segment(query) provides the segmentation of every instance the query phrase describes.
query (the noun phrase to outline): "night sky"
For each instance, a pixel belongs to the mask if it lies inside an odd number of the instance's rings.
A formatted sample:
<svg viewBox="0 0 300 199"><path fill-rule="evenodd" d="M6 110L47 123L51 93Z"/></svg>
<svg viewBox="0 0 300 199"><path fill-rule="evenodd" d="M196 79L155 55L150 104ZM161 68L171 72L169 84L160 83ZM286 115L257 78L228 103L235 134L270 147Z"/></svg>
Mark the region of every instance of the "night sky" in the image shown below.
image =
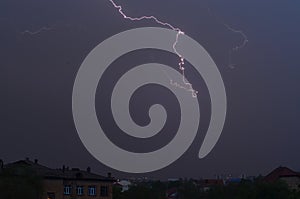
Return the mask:
<svg viewBox="0 0 300 199"><path fill-rule="evenodd" d="M249 175L266 174L277 166L286 166L300 172L299 146L300 134L299 128L300 102L300 61L299 57L300 47L300 2L291 0L283 1L275 0L261 1L257 0L249 1L229 0L225 1L175 0L140 0L116 1L122 4L126 13L131 16L152 15L181 29L188 35L198 41L209 53L217 65L223 78L227 93L228 107L226 122L223 132L217 144L210 154L203 159L198 159L197 155L207 128L210 116L210 102L207 89L201 77L187 64L186 76L199 92L198 98L202 115L198 134L192 146L178 161L163 169L155 172L137 175L122 173L107 167L96 160L85 148L81 142L75 128L72 113L72 91L76 74L83 60L92 49L107 38L120 32L134 28L158 25L151 21L133 22L124 20L107 0L0 0L0 82L1 92L0 159L7 163L28 157L39 159L40 163L56 169L65 165L84 169L90 166L93 171L100 173L112 172L116 176L146 176L156 178L185 177L212 177L216 174ZM138 90L132 101L131 111L134 120L141 125L147 124L147 105L159 102L164 105L169 115L164 131L157 136L143 141L129 138L120 133L109 113L101 121L107 130L111 140L122 147L135 152L143 152L158 149L170 140L178 127L179 113L178 103L172 94L162 87L150 85ZM179 59L176 55L157 50L141 50L126 54L115 61L100 82L104 85L98 87L96 98L96 108L98 112L107 111L107 98L113 87L113 82L128 69L144 63L155 62L163 63L176 68ZM243 42L242 36L229 30L224 23L235 29L244 31L249 41L246 46L233 54L231 58L234 68L229 67L229 50Z"/></svg>

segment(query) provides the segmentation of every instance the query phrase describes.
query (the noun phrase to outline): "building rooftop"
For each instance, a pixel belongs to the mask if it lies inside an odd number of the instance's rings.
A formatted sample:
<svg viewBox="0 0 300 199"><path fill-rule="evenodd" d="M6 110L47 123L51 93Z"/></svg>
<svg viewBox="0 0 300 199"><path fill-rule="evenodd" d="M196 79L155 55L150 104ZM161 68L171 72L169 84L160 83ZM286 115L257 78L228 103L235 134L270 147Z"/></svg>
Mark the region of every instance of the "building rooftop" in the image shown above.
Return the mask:
<svg viewBox="0 0 300 199"><path fill-rule="evenodd" d="M282 177L300 177L300 173L294 171L286 167L279 167L275 169L270 173L266 176L264 177L264 181L267 182L273 182L277 180Z"/></svg>
<svg viewBox="0 0 300 199"><path fill-rule="evenodd" d="M38 175L48 179L55 179L74 180L72 179L80 180L103 181L113 181L113 179L110 175L108 176L104 176L92 173L91 172L90 168L87 168L87 170L80 170L79 168L75 168L69 169L70 168L64 166L60 169L52 169L47 167L40 164L39 164L37 160L33 161L32 161L27 158L25 160L21 160L11 163L4 165L4 170L5 168L7 169L12 168L10 169L15 169L17 175L18 175L22 174L22 170L27 169L29 169L33 171Z"/></svg>

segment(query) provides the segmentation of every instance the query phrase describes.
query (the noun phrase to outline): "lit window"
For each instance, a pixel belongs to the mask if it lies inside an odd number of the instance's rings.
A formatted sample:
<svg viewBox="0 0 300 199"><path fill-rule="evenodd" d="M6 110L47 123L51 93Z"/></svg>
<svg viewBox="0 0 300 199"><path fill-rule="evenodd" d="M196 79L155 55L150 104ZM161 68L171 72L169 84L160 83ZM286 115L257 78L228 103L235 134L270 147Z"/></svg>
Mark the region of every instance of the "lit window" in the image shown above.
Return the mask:
<svg viewBox="0 0 300 199"><path fill-rule="evenodd" d="M100 189L100 195L104 197L108 196L108 186L101 186Z"/></svg>
<svg viewBox="0 0 300 199"><path fill-rule="evenodd" d="M83 193L84 189L83 186L78 186L77 185L76 190L77 195L83 195L84 191Z"/></svg>
<svg viewBox="0 0 300 199"><path fill-rule="evenodd" d="M47 195L47 199L55 199L55 193L51 192L48 192Z"/></svg>
<svg viewBox="0 0 300 199"><path fill-rule="evenodd" d="M95 196L96 194L96 186L89 186L88 189L88 195L91 196Z"/></svg>
<svg viewBox="0 0 300 199"><path fill-rule="evenodd" d="M70 195L72 190L72 186L70 185L65 185L64 188L64 194L66 195Z"/></svg>

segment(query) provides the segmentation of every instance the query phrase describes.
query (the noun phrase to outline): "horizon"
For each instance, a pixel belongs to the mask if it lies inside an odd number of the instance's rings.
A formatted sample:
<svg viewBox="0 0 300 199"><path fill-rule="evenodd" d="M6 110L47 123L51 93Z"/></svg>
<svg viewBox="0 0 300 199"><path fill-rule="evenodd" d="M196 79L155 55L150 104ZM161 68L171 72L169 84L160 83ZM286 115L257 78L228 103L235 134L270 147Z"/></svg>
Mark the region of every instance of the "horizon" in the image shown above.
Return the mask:
<svg viewBox="0 0 300 199"><path fill-rule="evenodd" d="M99 172L100 171L95 171L89 166L85 167L85 168L73 166L71 165L62 165L58 167L53 168L40 162L39 159L31 159L27 157L26 158L20 159L10 162L5 162L1 159L3 161L4 165L11 164L21 161L29 161L35 164L36 164L47 167L47 168L57 170L62 170L66 167L66 170L75 171L78 169L81 171L85 171L89 170L89 172L105 177L106 175L111 174L112 177L117 179L118 180L134 180L143 179L153 181L163 181L163 182L175 180L188 179L198 180L205 179L232 179L239 178L243 179L244 178L246 179L254 177L254 178L261 177L259 176L265 177L269 174L276 169L281 168L281 167L290 169L300 174L300 172L289 167L284 165L275 166L274 168L270 170L265 174L261 174L261 173L254 175L247 175L247 173L242 173L237 175L233 175L230 173L217 173L213 176L207 177L197 176L199 177L174 176L170 176L162 178L153 178L149 177L145 174L134 177L134 175L126 174L128 175L115 176L114 173L107 172L103 171Z"/></svg>

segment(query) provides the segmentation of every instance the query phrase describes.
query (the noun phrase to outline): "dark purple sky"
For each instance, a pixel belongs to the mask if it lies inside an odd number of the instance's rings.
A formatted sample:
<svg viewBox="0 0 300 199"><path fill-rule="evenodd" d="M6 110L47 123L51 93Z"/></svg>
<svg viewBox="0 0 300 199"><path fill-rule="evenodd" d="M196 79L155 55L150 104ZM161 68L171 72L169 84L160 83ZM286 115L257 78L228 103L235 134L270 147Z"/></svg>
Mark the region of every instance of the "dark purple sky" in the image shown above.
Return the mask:
<svg viewBox="0 0 300 199"><path fill-rule="evenodd" d="M211 153L204 159L197 159L198 152L209 121L210 105L207 90L201 78L191 68L186 75L200 93L199 102L204 115L198 135L190 149L176 162L161 171L136 176L167 177L211 177L215 174L229 174L238 175L244 173L251 175L265 174L275 167L282 165L300 171L299 151L300 79L300 61L299 57L300 47L300 16L299 11L300 3L292 0L245 1L231 0L226 1L172 0L132 0L122 1L125 11L132 16L153 15L180 28L205 47L217 64L224 80L228 99L228 109L226 122L221 138ZM85 57L94 47L107 38L124 30L140 27L157 25L150 21L136 22L125 21L110 4L108 0L1 0L0 5L0 75L1 95L0 156L6 163L27 157L38 158L41 163L54 168L60 167L64 164L73 167L85 168L91 166L93 170L102 173L110 172L118 176L134 176L118 172L101 164L88 153L77 135L72 116L72 89L76 73ZM107 81L117 77L121 70L146 62L160 62L176 67L177 57L168 53L152 50L131 53L118 59L103 81ZM161 88L150 87L141 90L133 100L147 100L150 104L156 100L169 107L171 121L177 121L176 111L178 107L171 95L162 90L161 94L152 99L147 97ZM158 139L142 144L134 140L121 139L117 133L110 138L125 148L130 143L130 150L143 151L162 146L173 136L168 134ZM233 28L242 30L250 40L246 47L233 54L232 62L236 65L234 69L228 68L228 51L243 41L241 35L229 31L222 23L228 24ZM103 90L97 93L97 112L104 109L102 93L109 93L109 89ZM109 130L116 132L113 121L108 118L104 122ZM47 26L51 29L34 35L22 32L29 30L33 32ZM178 127L167 122L168 133ZM142 112L137 111L136 117L141 118Z"/></svg>

